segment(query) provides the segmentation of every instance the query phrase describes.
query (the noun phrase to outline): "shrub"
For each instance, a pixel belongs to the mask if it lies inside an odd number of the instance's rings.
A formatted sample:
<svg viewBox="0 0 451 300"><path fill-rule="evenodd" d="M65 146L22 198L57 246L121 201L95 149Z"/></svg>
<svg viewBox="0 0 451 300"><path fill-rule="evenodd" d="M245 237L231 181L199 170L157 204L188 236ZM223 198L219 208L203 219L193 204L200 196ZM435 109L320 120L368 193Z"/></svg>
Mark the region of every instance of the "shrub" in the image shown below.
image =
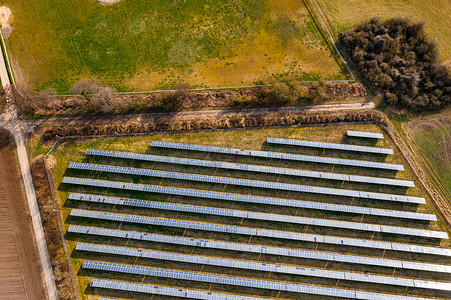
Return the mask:
<svg viewBox="0 0 451 300"><path fill-rule="evenodd" d="M399 108L407 108L416 110L427 109L434 109L448 105L451 101L451 75L445 66L439 64L437 45L426 37L423 23L413 23L405 18L394 18L383 22L375 18L360 24L357 28L343 32L340 37L341 41L365 80L383 93L386 104Z"/></svg>

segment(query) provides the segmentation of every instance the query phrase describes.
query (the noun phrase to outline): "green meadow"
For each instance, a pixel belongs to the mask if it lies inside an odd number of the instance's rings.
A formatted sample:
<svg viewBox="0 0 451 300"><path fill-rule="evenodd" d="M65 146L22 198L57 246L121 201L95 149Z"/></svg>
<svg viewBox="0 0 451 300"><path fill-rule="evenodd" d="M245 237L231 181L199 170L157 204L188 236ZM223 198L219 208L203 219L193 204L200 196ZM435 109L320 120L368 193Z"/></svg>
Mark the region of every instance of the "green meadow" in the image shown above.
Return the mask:
<svg viewBox="0 0 451 300"><path fill-rule="evenodd" d="M288 0L275 1L263 0L164 0L124 0L116 4L105 6L92 0L0 0L0 4L8 6L12 12L12 31L7 40L8 48L13 60L14 71L18 82L25 83L35 91L51 87L60 92L66 92L78 80L94 77L122 91L134 91L173 87L177 83L183 81L195 87L209 87L247 85L262 81L279 81L287 77L299 80L347 79L335 60L302 1Z"/></svg>

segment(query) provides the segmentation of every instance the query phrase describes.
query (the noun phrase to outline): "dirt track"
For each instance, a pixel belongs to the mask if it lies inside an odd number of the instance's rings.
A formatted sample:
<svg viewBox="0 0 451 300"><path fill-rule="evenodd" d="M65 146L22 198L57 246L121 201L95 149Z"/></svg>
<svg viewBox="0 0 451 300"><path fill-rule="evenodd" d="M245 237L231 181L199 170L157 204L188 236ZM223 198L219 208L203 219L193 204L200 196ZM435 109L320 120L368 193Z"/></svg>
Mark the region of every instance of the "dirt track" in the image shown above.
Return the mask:
<svg viewBox="0 0 451 300"><path fill-rule="evenodd" d="M0 299L46 299L39 258L30 219L25 195L23 189L21 180L14 156L13 148L10 145L10 141L3 130L0 134Z"/></svg>

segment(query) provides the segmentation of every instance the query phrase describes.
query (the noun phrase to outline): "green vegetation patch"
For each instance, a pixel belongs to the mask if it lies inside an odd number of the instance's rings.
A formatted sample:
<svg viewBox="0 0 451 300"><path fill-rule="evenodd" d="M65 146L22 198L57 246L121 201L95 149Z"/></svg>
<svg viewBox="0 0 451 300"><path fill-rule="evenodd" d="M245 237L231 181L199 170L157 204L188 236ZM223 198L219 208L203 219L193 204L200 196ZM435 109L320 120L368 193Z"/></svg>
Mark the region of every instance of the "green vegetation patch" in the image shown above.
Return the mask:
<svg viewBox="0 0 451 300"><path fill-rule="evenodd" d="M311 18L301 1L287 0L276 3L266 0L201 0L175 1L125 0L113 5L105 6L90 0L69 1L57 0L0 0L0 4L10 6L13 16L12 33L8 40L11 53L16 61L16 74L21 68L24 80L34 89L44 89L51 86L61 92L67 91L75 81L89 77L96 77L120 90L143 90L172 87L176 82L185 81L195 86L218 86L252 84L258 80L288 74L298 79L343 79L339 66L310 24Z"/></svg>
<svg viewBox="0 0 451 300"><path fill-rule="evenodd" d="M407 124L414 140L422 155L426 157L430 165L433 169L443 185L447 190L450 196L451 194L451 116L446 117L415 121Z"/></svg>

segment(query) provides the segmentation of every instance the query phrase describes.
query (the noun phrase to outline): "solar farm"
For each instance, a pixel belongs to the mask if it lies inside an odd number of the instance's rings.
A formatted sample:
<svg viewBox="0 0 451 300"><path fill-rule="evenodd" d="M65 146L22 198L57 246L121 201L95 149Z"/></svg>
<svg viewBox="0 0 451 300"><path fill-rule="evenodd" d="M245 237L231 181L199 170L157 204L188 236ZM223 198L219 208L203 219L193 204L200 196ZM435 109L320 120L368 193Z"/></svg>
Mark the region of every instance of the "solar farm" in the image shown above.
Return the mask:
<svg viewBox="0 0 451 300"><path fill-rule="evenodd" d="M71 246L71 257L80 290L84 299L219 299L230 300L281 299L451 299L451 253L447 229L433 212L430 201L414 191L420 189L411 178L396 176L409 168L393 161L394 149L380 146L384 134L358 131L346 131L340 143L321 142L295 138L268 137L260 149L244 149L167 141L151 140L145 153L139 153L91 148L84 151L82 160L70 162L64 172L59 189L64 198L66 238Z"/></svg>

